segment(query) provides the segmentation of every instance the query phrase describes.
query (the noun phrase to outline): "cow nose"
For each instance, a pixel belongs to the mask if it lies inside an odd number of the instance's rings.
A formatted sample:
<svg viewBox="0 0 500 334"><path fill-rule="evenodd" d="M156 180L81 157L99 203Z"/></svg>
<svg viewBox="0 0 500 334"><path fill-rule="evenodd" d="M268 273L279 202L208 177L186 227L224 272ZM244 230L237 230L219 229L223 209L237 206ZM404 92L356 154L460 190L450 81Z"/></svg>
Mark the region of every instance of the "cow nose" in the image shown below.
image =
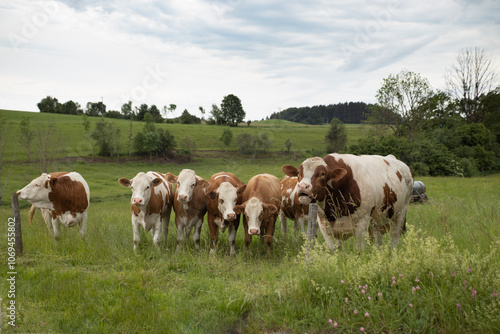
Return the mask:
<svg viewBox="0 0 500 334"><path fill-rule="evenodd" d="M178 200L181 201L186 201L187 199L187 195L178 195Z"/></svg>
<svg viewBox="0 0 500 334"><path fill-rule="evenodd" d="M250 229L249 232L250 235L255 235L259 233L259 230L257 229Z"/></svg>
<svg viewBox="0 0 500 334"><path fill-rule="evenodd" d="M234 213L229 213L231 214L227 214L227 220L232 220L236 219L236 214Z"/></svg>
<svg viewBox="0 0 500 334"><path fill-rule="evenodd" d="M311 185L309 184L302 183L298 183L298 185L297 186L300 192L309 192L311 188Z"/></svg>
<svg viewBox="0 0 500 334"><path fill-rule="evenodd" d="M143 200L139 198L134 198L133 200L133 204L135 205L139 205L142 204Z"/></svg>

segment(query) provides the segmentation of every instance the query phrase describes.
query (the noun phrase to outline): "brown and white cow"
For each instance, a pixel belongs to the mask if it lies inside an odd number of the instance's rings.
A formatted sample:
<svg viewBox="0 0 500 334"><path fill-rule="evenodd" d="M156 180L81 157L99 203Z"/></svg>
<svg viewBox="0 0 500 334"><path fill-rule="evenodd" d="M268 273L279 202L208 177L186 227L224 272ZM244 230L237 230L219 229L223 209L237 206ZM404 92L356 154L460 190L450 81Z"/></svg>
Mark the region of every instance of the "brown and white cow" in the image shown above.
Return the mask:
<svg viewBox="0 0 500 334"><path fill-rule="evenodd" d="M140 172L132 179L120 178L119 183L126 187L129 187L132 191L131 201L134 250L137 250L140 239L140 225L147 231L151 230L154 245L158 247L161 237L160 231L163 231L163 236L165 241L167 240L168 228L173 202L173 192L172 185L168 182L163 174L150 171L146 173Z"/></svg>
<svg viewBox="0 0 500 334"><path fill-rule="evenodd" d="M281 192L282 200L279 214L281 225L281 229L284 236L286 237L287 231L287 219L294 220L294 238L297 239L297 233L305 233L304 226L308 218L309 209L308 205L301 204L299 200L299 195L297 189L298 177L293 177L285 176L281 181Z"/></svg>
<svg viewBox="0 0 500 334"><path fill-rule="evenodd" d="M248 250L253 235L259 235L264 238L264 242L268 245L268 251L271 251L271 245L275 227L275 223L278 216L278 210L281 204L281 191L280 180L275 176L268 174L260 174L251 178L247 184L240 187L240 191L243 190L242 195L242 204L234 207L235 212L244 214L243 220L245 236L245 249Z"/></svg>
<svg viewBox="0 0 500 334"><path fill-rule="evenodd" d="M240 221L240 215L235 213L234 209L235 205L241 204L241 194L244 188L240 188L243 184L240 179L231 173L222 172L213 175L208 182L208 186L206 190L207 206L207 219L210 231L211 247L210 253L215 255L219 229L223 232L229 227L228 238L230 245L230 255L236 254L235 247L236 236Z"/></svg>
<svg viewBox="0 0 500 334"><path fill-rule="evenodd" d="M55 239L60 239L61 234L60 229L61 224L71 227L79 223L81 236L85 238L87 223L87 210L89 206L90 198L90 191L87 183L79 173L75 172L55 172L48 174L44 173L32 181L25 187L17 192L18 197L28 201L35 207L41 209L45 221L50 232L54 235Z"/></svg>
<svg viewBox="0 0 500 334"><path fill-rule="evenodd" d="M174 199L175 222L177 227L177 251L180 250L184 241L184 234L188 240L194 227L193 238L196 249L199 249L201 230L204 216L207 210L207 203L205 195L205 189L208 185L208 182L196 175L194 171L189 169L183 169L178 176L168 173L166 174L167 180L177 184Z"/></svg>
<svg viewBox="0 0 500 334"><path fill-rule="evenodd" d="M344 240L355 234L360 249L364 247L365 236L370 232L374 234L379 244L381 243L381 235L390 224L391 236L391 242L394 247L398 244L400 234L404 228L405 220L413 184L413 176L408 166L391 155L387 156L367 155L358 156L347 154L334 154L327 155L323 158L317 157L307 159L297 168L288 164L282 167L283 172L289 176L298 176L299 182L297 186L301 203L307 204L314 200L318 205L318 223L328 246L333 250L335 246L334 239Z"/></svg>

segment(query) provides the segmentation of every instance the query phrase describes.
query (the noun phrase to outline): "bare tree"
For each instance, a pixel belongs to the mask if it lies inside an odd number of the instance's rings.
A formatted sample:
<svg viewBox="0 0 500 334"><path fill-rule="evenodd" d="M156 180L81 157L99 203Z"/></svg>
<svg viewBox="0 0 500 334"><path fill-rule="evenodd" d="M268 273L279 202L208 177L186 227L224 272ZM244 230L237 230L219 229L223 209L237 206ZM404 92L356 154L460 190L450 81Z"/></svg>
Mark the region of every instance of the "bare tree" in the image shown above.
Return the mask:
<svg viewBox="0 0 500 334"><path fill-rule="evenodd" d="M468 123L483 122L485 114L480 106L480 97L487 94L495 88L497 83L497 77L491 55L486 53L485 51L477 47L469 47L461 50L456 58L456 63L452 64L445 74L446 84L450 95L458 100L460 104L461 110Z"/></svg>
<svg viewBox="0 0 500 334"><path fill-rule="evenodd" d="M31 145L34 135L34 134L30 126L30 118L28 117L23 117L22 121L20 123L20 134L19 139L21 144L23 145L27 152L28 162L32 163L31 162Z"/></svg>
<svg viewBox="0 0 500 334"><path fill-rule="evenodd" d="M38 161L41 174L42 173L48 173L57 157L62 155L65 148L63 144L64 142L61 135L60 131L56 131L56 126L52 122L40 123L36 126L36 134L38 142Z"/></svg>
<svg viewBox="0 0 500 334"><path fill-rule="evenodd" d="M9 135L9 125L4 117L0 121L0 180L1 182L2 173L7 171L3 186L0 182L0 206L1 204L1 200L5 192L9 176L13 166L14 161L14 157L12 157L12 162L9 170L5 166L6 164L4 158L5 148L8 147Z"/></svg>

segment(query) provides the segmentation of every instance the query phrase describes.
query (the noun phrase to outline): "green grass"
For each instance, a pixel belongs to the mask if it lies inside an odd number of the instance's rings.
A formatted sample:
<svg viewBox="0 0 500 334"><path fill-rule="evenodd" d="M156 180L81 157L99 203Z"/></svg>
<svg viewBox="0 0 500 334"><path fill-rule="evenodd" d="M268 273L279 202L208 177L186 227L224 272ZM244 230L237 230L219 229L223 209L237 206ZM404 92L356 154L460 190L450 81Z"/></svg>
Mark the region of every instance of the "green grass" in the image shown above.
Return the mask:
<svg viewBox="0 0 500 334"><path fill-rule="evenodd" d="M0 263L1 333L8 333L306 333L360 333L361 326L369 333L496 333L500 327L500 298L493 295L500 292L500 218L498 206L500 202L500 174L474 178L423 178L430 199L427 205L411 205L408 214L408 229L396 251L390 250L387 234L382 249L369 245L364 253L355 252L352 237L333 255L324 250L321 234L306 260L302 239L294 241L291 221L287 238L277 227L270 256L261 241L254 237L249 252L244 252L243 230L239 229L236 243L237 255L230 257L227 233L221 234L217 257L209 257L209 228L203 224L200 252L195 251L191 240L182 251L176 254L176 230L172 215L168 238L158 251L153 248L150 235L143 232L138 254L134 254L130 216L130 190L116 182L122 175L131 178L140 171L180 172L184 168L190 168L206 179L220 171L235 172L245 183L253 175L265 172L282 177L281 164L298 164L303 160L280 152L278 148L267 157L250 158L222 150L215 139L208 149L198 151L192 163L180 164L157 161L151 165L142 161L89 163L85 160L63 159L56 162L53 170L77 171L85 177L91 190L87 239L82 241L77 228L63 228L61 242L53 241L38 211L32 225L27 223L29 203L21 201L24 253L16 262L16 299L17 330L7 324L8 287L7 276L7 221L12 215L9 195L29 182L38 174L38 165L23 163L19 153L9 176L0 211L0 245ZM237 127L235 131L274 131L276 139L290 134L298 142L308 142L304 138L320 138L325 128L277 122L272 120ZM45 122L51 118L58 122L69 147L78 147L82 119L72 116L29 114L33 121ZM215 136L220 127L205 126L164 125L182 135L183 128ZM1 111L13 124L12 129L17 131L23 113ZM115 121L127 131L128 121ZM362 126L354 126L347 129L365 131ZM9 170L8 166L3 169L2 180ZM12 158L11 151L5 157L8 162ZM140 123L134 123L134 129L140 129ZM304 144L304 154L311 149Z"/></svg>
<svg viewBox="0 0 500 334"><path fill-rule="evenodd" d="M89 157L91 152L88 140L85 136L82 124L82 116L0 110L0 119L5 117L9 122L9 132L12 139L9 143L8 148L9 155L15 156L16 161L25 161L27 156L23 147L16 138L20 132L20 123L24 117L29 117L31 124L31 129L53 123L57 129L56 136L62 138L59 142L64 149L60 156L67 157ZM328 125L307 125L285 121L269 120L268 121L254 122L248 127L244 122L237 127L230 128L233 132L233 141L229 148L230 153L238 150L237 136L242 133L250 133L254 135L266 133L272 142L271 152L281 152L286 150L285 142L289 137L293 144L292 150L296 152L314 152L319 155L324 155L325 151L324 137L328 129ZM219 139L222 134L223 128L219 126L209 125L156 124L157 127L168 129L174 136L178 142L186 136L190 136L196 143L199 151L209 151L220 150L225 151L225 147ZM126 120L106 119L120 129L121 157L128 155L128 138L130 131L130 122ZM354 143L366 135L370 125L354 124L347 124L346 129L349 144ZM134 122L132 124L132 131L133 135L143 130L144 122ZM89 117L92 131L100 117Z"/></svg>

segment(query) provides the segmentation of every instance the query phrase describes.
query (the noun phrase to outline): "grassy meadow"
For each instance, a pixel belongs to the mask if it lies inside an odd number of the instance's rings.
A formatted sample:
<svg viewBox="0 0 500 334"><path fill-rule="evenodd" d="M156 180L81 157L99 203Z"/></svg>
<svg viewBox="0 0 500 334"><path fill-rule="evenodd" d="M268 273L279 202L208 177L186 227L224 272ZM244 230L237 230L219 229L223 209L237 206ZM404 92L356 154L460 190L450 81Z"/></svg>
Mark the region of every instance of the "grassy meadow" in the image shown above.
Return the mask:
<svg viewBox="0 0 500 334"><path fill-rule="evenodd" d="M62 240L56 243L50 236L39 212L30 226L27 221L29 203L21 201L24 254L16 258L16 329L8 324L9 286L7 279L7 221L12 214L9 202L10 194L25 185L39 173L37 165L25 163L25 154L19 146L13 167L5 166L2 176L9 175L6 191L0 209L1 225L0 273L1 333L361 333L497 333L500 325L500 174L474 178L419 178L427 185L429 204L412 204L408 213L408 230L395 251L390 249L387 235L381 248L369 245L362 254L354 250L352 238L333 254L324 249L321 234L306 255L303 238L294 241L292 223L288 221L290 233L285 237L277 226L271 255L267 254L265 245L254 236L249 252L245 252L242 227L238 231L236 256L230 256L226 233L220 235L217 255L210 258L208 226L203 226L200 251L195 251L191 240L180 253L175 253L176 229L172 216L168 237L159 250L153 248L150 235L143 232L139 252L134 254L130 218L130 190L116 182L122 176L133 177L137 172L151 170L176 174L184 168L191 168L205 179L222 170L234 172L245 182L253 175L266 172L282 177L281 164L299 164L303 159L280 153L285 147L275 147L273 156L253 159L231 152L225 153L218 140L220 128L211 126L161 125L167 127L178 139L187 134L200 137L199 150L192 163L178 164L159 161L151 165L142 161L114 161L89 163L87 158L55 161L54 170L76 170L85 177L92 192L86 241L81 239L78 228L62 228ZM314 149L314 140L324 136L326 127L263 123L233 129L237 131L274 131L277 144L291 135L303 152ZM78 143L83 133L79 116L29 114L33 121L46 122L48 117L61 122L58 126L76 157L87 157L91 152ZM24 113L0 111L0 115L12 121L11 129L16 132ZM358 128L348 139L353 142L367 131ZM128 121L115 121L123 126L122 135L128 131ZM14 156L11 149L3 159L8 162ZM203 143L202 133L214 140ZM140 129L141 123L133 123L134 129Z"/></svg>

